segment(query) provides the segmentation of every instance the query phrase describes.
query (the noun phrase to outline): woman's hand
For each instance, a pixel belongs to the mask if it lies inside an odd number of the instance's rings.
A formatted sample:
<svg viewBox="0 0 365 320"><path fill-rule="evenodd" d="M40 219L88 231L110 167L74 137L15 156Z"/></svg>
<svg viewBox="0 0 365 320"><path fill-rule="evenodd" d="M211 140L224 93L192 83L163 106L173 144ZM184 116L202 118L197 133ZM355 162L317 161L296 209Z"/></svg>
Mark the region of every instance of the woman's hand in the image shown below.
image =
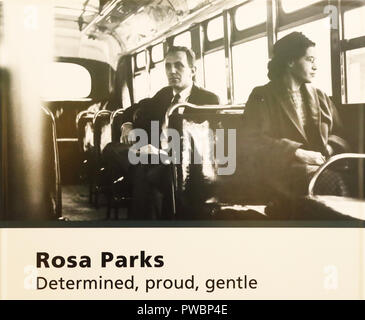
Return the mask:
<svg viewBox="0 0 365 320"><path fill-rule="evenodd" d="M321 165L325 162L326 158L319 152L312 151L299 148L298 148L295 153L295 155L296 159L303 163L310 165Z"/></svg>

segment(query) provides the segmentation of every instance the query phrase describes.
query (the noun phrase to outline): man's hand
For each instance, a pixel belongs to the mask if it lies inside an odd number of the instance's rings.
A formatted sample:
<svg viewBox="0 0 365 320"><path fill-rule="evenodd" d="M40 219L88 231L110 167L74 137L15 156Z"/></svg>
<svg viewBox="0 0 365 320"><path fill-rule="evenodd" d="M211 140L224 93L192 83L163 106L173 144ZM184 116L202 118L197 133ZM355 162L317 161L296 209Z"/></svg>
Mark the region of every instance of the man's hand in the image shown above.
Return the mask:
<svg viewBox="0 0 365 320"><path fill-rule="evenodd" d="M129 134L133 128L133 127L132 123L124 123L122 126L121 138L121 142L128 145L132 145L136 140L135 137L130 137Z"/></svg>
<svg viewBox="0 0 365 320"><path fill-rule="evenodd" d="M326 148L330 157L331 156L334 154L334 150L331 145L327 144Z"/></svg>
<svg viewBox="0 0 365 320"><path fill-rule="evenodd" d="M297 160L308 165L322 165L325 161L326 160L324 156L319 152L311 151L298 148L295 153L295 156Z"/></svg>

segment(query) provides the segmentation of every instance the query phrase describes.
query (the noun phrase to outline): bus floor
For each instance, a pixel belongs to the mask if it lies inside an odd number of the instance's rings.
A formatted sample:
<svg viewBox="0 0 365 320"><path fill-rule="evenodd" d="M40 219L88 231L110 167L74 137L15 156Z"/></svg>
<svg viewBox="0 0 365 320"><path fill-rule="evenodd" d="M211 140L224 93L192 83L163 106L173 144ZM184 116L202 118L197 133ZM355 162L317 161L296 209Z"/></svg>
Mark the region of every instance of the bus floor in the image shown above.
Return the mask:
<svg viewBox="0 0 365 320"><path fill-rule="evenodd" d="M70 221L98 221L107 220L107 214L106 199L100 194L100 201L99 209L89 202L89 187L86 185L62 185L62 217ZM113 209L111 219L122 220L127 219L127 213L124 208L120 208L117 217L115 217Z"/></svg>
<svg viewBox="0 0 365 320"><path fill-rule="evenodd" d="M242 206L238 205L232 206L221 206L219 215L212 220L226 220L307 220L316 221L320 220L325 221L365 221L365 204L364 200L332 196L316 196L309 198L307 197L299 201L295 207L290 207L289 212L287 207L268 208L264 205ZM62 185L62 217L69 221L94 221L117 220L127 220L127 211L124 207L119 208L117 217L115 214L115 210L111 209L111 216L108 220L107 213L106 199L101 194L99 197L99 207L97 208L89 202L89 185Z"/></svg>

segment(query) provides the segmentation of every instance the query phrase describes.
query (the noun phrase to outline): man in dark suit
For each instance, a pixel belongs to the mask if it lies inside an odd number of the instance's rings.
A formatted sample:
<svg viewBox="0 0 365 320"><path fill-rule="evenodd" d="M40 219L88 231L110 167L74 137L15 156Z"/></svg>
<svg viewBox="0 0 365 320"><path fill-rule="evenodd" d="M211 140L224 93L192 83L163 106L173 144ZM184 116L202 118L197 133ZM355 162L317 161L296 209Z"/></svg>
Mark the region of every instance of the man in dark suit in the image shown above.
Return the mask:
<svg viewBox="0 0 365 320"><path fill-rule="evenodd" d="M198 105L210 105L219 104L219 99L217 95L195 85L194 81L196 72L195 61L195 56L192 50L185 47L172 46L168 51L165 60L165 70L169 85L163 88L159 91L151 98L145 99L127 109L124 114L123 118L124 122L122 128L121 143L113 143L108 145L104 151L104 157L107 168L112 176L115 178L122 175L127 176L133 185L132 198L133 198L132 211L132 218L139 219L145 219L160 218L162 199L166 200L165 187L156 190L153 181L163 179L168 181L167 177L161 176L167 171L162 165L156 165L152 167L149 165L141 165L133 166L129 163L128 156L129 147L135 142L132 130L137 128L145 130L148 135L151 133L151 121L159 121L160 134L161 129L167 109L171 106L178 103L187 102ZM160 199L159 204L156 204L156 197ZM154 147L160 148L159 144ZM151 143L151 136L149 140Z"/></svg>
<svg viewBox="0 0 365 320"><path fill-rule="evenodd" d="M192 50L185 47L171 47L167 53L165 61L165 65L166 75L168 79L169 86L163 88L159 91L150 99L145 99L129 108L124 112L124 121L121 139L123 143L130 144L134 141L129 136L129 132L134 128L140 128L148 130L152 121L159 121L160 125L163 123L165 114L168 108L175 103L187 102L198 105L208 105L219 104L219 99L217 95L202 88L194 84L196 70L195 63L195 56Z"/></svg>

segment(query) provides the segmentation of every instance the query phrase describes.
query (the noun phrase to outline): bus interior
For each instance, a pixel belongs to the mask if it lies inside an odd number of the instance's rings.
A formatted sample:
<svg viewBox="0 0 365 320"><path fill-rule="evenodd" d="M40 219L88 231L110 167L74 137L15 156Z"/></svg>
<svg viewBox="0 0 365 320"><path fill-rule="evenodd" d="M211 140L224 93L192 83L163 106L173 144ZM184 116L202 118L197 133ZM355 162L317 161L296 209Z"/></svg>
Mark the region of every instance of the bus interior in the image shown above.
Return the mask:
<svg viewBox="0 0 365 320"><path fill-rule="evenodd" d="M293 31L301 31L316 43L319 67L314 85L328 94L337 107L350 148L349 153L332 160L345 161L352 184L350 197L315 195L314 180L305 198L298 202L306 208L306 214L299 214L299 204L291 207L290 220L346 220L349 216L357 223L365 220L364 168L365 146L365 1L345 0L56 0L0 0L0 94L0 145L1 151L0 220L45 220L82 221L129 220L130 196L124 189L123 177L111 183L103 181L103 166L99 158L106 143L120 140L123 111L130 106L145 98L151 97L161 88L167 85L164 60L168 48L173 45L190 47L196 55L196 83L218 95L221 103L214 111L214 127L239 129L246 102L253 87L267 83L267 64L273 53L273 45L279 39ZM210 194L199 209L205 213L198 219L268 221L266 201L245 201L245 178L234 174L216 179L216 193ZM175 193L182 187L183 181L175 180L173 186Z"/></svg>

